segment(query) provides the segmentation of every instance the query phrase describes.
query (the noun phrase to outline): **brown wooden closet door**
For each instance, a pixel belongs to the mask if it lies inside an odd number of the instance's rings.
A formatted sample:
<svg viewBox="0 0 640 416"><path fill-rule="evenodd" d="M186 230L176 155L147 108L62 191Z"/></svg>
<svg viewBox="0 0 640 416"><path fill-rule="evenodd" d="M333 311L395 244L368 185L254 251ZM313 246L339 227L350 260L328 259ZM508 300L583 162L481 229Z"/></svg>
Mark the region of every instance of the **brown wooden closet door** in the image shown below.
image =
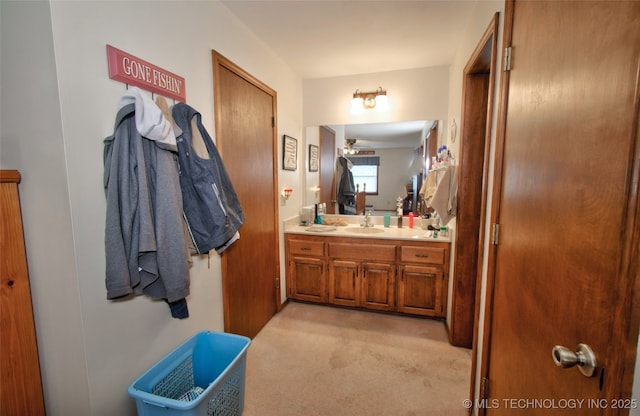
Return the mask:
<svg viewBox="0 0 640 416"><path fill-rule="evenodd" d="M240 239L222 254L222 267L225 331L248 336L253 338L277 311L279 303L279 252L278 237L276 140L275 133L275 113L276 93L220 55L213 51L215 107L217 146L246 216L246 220L240 230Z"/></svg>
<svg viewBox="0 0 640 416"><path fill-rule="evenodd" d="M515 1L514 8L511 65L506 126L496 266L489 363L489 415L580 415L627 414L612 407L631 406L630 402L611 400L624 398L630 390L636 346L638 322L630 318L632 289L638 278L638 198L639 160L637 76L640 53L640 2L580 1ZM576 368L560 368L554 364L552 349L559 344L574 351L579 343L591 346L599 364L593 377L586 377ZM566 404L576 408L550 407Z"/></svg>

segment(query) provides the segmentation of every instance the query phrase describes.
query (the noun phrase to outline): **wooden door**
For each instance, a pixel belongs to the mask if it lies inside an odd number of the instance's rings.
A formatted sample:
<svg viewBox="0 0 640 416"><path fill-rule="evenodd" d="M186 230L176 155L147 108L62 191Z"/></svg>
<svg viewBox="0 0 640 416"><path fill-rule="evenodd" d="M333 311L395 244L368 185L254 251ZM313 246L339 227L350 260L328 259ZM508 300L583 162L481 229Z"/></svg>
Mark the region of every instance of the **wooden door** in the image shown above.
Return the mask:
<svg viewBox="0 0 640 416"><path fill-rule="evenodd" d="M336 305L349 306L360 306L360 271L361 265L357 262L349 260L331 260L329 274L329 302Z"/></svg>
<svg viewBox="0 0 640 416"><path fill-rule="evenodd" d="M248 336L253 338L277 311L280 305L277 191L277 158L275 124L276 92L271 89L214 51L213 55L215 116L217 146L246 216L246 220L240 230L241 238L222 254L222 270L225 331Z"/></svg>
<svg viewBox="0 0 640 416"><path fill-rule="evenodd" d="M503 153L498 240L495 250L495 274L488 357L488 415L575 415L626 414L613 399L629 398L638 332L638 302L631 296L638 285L638 242L640 233L638 195L640 147L637 128L639 94L636 86L640 53L640 2L550 2L518 1L507 5L506 28L510 28L509 13L513 10L513 33L505 32L505 39L512 47ZM587 379L577 368L559 368L552 359L552 348L559 344L574 350L579 342L590 345L598 360L596 373ZM565 404L573 404L575 408L557 408Z"/></svg>
<svg viewBox="0 0 640 416"><path fill-rule="evenodd" d="M429 316L443 316L442 287L444 272L440 267L409 265L400 265L400 282L398 288L398 311L413 314Z"/></svg>
<svg viewBox="0 0 640 416"><path fill-rule="evenodd" d="M291 291L290 296L296 299L314 302L324 303L326 300L326 281L324 272L326 268L325 264L325 260L319 258L301 257L295 256L291 258L290 268L291 267L289 275L291 279Z"/></svg>
<svg viewBox="0 0 640 416"><path fill-rule="evenodd" d="M28 272L18 190L20 175L18 171L2 170L0 174L0 250L0 274L1 278L0 297L0 349L2 356L0 363L0 414L8 416L32 415L36 416L45 414L41 379Z"/></svg>
<svg viewBox="0 0 640 416"><path fill-rule="evenodd" d="M395 304L395 264L383 263L363 262L362 267L361 306L371 309L390 311L394 310Z"/></svg>
<svg viewBox="0 0 640 416"><path fill-rule="evenodd" d="M320 162L319 166L320 184L320 202L325 202L327 206L327 214L335 214L336 200L335 177L335 132L327 126L320 126Z"/></svg>

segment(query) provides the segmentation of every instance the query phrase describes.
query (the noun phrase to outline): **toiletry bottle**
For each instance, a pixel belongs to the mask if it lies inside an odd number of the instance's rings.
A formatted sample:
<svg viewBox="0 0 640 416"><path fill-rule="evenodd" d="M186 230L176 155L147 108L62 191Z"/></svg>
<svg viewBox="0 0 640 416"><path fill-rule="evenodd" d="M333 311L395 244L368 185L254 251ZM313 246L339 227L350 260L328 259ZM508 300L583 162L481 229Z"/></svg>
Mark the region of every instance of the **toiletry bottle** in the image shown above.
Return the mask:
<svg viewBox="0 0 640 416"><path fill-rule="evenodd" d="M409 228L413 228L414 224L414 217L413 213L410 213L408 214Z"/></svg>
<svg viewBox="0 0 640 416"><path fill-rule="evenodd" d="M397 220L397 226L398 228L402 228L402 215L398 215Z"/></svg>

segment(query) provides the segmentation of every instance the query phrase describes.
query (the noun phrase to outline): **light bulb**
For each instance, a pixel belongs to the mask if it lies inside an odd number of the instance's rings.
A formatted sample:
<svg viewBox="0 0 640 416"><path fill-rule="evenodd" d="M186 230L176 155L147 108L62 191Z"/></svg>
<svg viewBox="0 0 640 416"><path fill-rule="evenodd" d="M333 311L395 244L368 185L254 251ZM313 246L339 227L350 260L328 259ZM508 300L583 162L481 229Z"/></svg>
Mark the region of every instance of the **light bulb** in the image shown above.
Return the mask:
<svg viewBox="0 0 640 416"><path fill-rule="evenodd" d="M351 101L351 112L354 114L360 114L364 112L363 101L364 100L360 97L354 97Z"/></svg>
<svg viewBox="0 0 640 416"><path fill-rule="evenodd" d="M380 112L385 112L389 110L388 100L386 95L377 95L375 101L376 99L376 102L375 111Z"/></svg>

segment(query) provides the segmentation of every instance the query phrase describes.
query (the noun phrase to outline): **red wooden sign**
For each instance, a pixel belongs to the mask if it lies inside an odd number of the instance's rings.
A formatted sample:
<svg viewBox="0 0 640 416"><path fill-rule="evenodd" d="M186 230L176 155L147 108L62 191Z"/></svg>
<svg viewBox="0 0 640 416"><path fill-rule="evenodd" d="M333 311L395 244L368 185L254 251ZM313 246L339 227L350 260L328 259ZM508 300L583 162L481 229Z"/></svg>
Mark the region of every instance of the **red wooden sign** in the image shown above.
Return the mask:
<svg viewBox="0 0 640 416"><path fill-rule="evenodd" d="M186 84L184 78L172 73L141 59L116 48L110 45L106 45L108 61L109 78L136 86L149 91L157 93L168 98L172 98L186 103Z"/></svg>

